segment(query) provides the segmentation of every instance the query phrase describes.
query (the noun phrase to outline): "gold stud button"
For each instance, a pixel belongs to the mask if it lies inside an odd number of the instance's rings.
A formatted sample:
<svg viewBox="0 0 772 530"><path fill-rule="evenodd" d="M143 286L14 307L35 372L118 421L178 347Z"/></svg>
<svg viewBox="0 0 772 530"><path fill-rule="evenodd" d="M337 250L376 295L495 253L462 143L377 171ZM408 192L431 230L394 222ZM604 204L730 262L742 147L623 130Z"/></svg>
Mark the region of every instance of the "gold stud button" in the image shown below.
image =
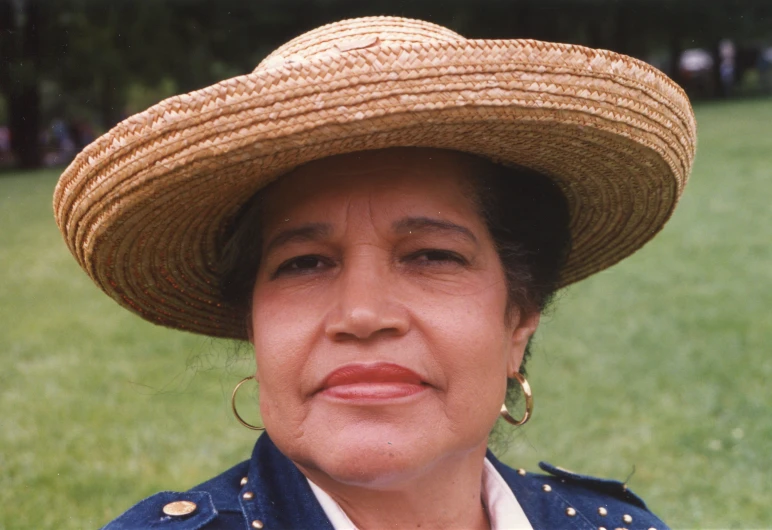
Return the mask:
<svg viewBox="0 0 772 530"><path fill-rule="evenodd" d="M572 517L574 517L576 514L577 513L575 509L571 507L567 507L565 512L567 516Z"/></svg>
<svg viewBox="0 0 772 530"><path fill-rule="evenodd" d="M551 486L547 484L544 484L542 487L543 491L546 492L551 492L552 490Z"/></svg>
<svg viewBox="0 0 772 530"><path fill-rule="evenodd" d="M248 481L248 479L246 476L241 479L240 484L242 486L246 485Z"/></svg>
<svg viewBox="0 0 772 530"><path fill-rule="evenodd" d="M624 513L623 518L624 523L629 524L633 522L633 517L627 514L625 514Z"/></svg>
<svg viewBox="0 0 772 530"><path fill-rule="evenodd" d="M252 492L248 491L242 495L242 498L245 500L251 500L254 498L254 494Z"/></svg>
<svg viewBox="0 0 772 530"><path fill-rule="evenodd" d="M163 513L169 516L176 517L192 514L197 508L197 506L194 502L182 500L184 501L177 501L166 504L162 509Z"/></svg>
<svg viewBox="0 0 772 530"><path fill-rule="evenodd" d="M263 529L264 526L262 521L258 520L253 520L251 524L251 527L258 530Z"/></svg>
<svg viewBox="0 0 772 530"><path fill-rule="evenodd" d="M526 471L523 469L521 468L517 470L518 475L523 476L527 475L526 474Z"/></svg>
<svg viewBox="0 0 772 530"><path fill-rule="evenodd" d="M606 508L604 507L599 507L598 510L599 515L602 516L606 516L608 513Z"/></svg>

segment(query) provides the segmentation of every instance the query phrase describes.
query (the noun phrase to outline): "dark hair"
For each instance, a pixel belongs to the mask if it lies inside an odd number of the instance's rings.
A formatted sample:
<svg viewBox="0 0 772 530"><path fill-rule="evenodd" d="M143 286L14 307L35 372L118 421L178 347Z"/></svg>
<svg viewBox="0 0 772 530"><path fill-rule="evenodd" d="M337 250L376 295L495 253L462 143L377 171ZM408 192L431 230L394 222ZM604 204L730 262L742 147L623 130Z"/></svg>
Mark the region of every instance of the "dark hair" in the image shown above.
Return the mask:
<svg viewBox="0 0 772 530"><path fill-rule="evenodd" d="M472 176L473 191L477 199L479 211L492 237L507 278L510 310L518 308L527 313L544 310L553 297L570 245L569 218L568 207L564 196L555 183L547 177L530 169L507 167L485 161L479 167L483 170Z"/></svg>
<svg viewBox="0 0 772 530"><path fill-rule="evenodd" d="M570 247L569 212L564 195L551 179L530 169L503 166L470 155L472 174L470 181L472 195L476 198L478 210L485 222L494 242L506 275L508 291L508 312L518 308L527 313L544 311L552 299L558 284L560 273ZM262 237L260 226L264 189L259 192L240 210L227 234L220 262L221 279L220 288L224 301L243 313L246 327L251 309L251 296L261 259ZM517 400L520 388L517 382L510 379L507 386L507 405L513 405ZM525 374L525 364L531 353L529 342L521 367L521 373Z"/></svg>
<svg viewBox="0 0 772 530"><path fill-rule="evenodd" d="M507 318L512 310L519 309L527 313L536 311L543 312L553 300L571 243L569 227L569 211L565 197L556 184L546 176L530 169L508 167L486 162L480 166L483 170L472 176L472 185L478 201L478 207L493 240L507 278L508 298ZM514 407L522 390L516 379L508 379L505 401L508 407ZM526 375L526 364L531 355L533 336L526 347L520 370L521 374ZM503 445L503 440L499 439L499 445Z"/></svg>

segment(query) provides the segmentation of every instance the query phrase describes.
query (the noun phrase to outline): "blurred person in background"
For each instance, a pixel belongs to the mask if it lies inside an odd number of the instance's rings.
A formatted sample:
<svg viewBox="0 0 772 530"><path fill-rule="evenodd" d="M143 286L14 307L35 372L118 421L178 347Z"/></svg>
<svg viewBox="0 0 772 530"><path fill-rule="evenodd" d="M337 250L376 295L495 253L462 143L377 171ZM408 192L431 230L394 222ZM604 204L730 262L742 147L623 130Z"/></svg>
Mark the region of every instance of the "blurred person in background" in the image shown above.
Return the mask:
<svg viewBox="0 0 772 530"><path fill-rule="evenodd" d="M760 79L762 90L765 94L772 94L772 47L762 47L759 53L757 61L757 68L759 72Z"/></svg>
<svg viewBox="0 0 772 530"><path fill-rule="evenodd" d="M728 39L724 39L720 41L718 48L719 66L719 74L722 86L722 92L725 97L731 97L733 93L736 77L735 61L736 55L736 51L734 43Z"/></svg>

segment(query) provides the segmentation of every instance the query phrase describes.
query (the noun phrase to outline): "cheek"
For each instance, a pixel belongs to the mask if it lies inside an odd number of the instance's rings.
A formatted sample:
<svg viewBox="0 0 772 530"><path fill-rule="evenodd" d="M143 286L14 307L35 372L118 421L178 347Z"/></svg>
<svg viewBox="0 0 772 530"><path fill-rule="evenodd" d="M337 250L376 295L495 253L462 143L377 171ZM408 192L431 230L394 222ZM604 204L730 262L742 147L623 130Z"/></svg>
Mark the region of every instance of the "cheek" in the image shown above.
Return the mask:
<svg viewBox="0 0 772 530"><path fill-rule="evenodd" d="M322 308L316 307L316 299L302 294L298 296L267 286L256 288L252 301L253 310L251 319L252 329L252 338L260 371L279 368L285 365L289 368L304 361L302 345L308 342L314 335L321 319Z"/></svg>
<svg viewBox="0 0 772 530"><path fill-rule="evenodd" d="M304 381L304 371L307 365L313 342L317 334L319 318L314 311L313 305L297 306L280 297L271 297L271 292L256 292L253 302L252 327L252 337L260 386L260 406L266 422L270 422L272 417L289 419L297 415L302 404L302 396Z"/></svg>
<svg viewBox="0 0 772 530"><path fill-rule="evenodd" d="M416 319L447 379L449 400L458 399L468 401L466 406L471 408L480 407L488 409L498 401L503 401L506 385L506 372L510 349L510 331L505 324L506 294L501 293L500 284L480 290L471 296L448 297L425 304Z"/></svg>

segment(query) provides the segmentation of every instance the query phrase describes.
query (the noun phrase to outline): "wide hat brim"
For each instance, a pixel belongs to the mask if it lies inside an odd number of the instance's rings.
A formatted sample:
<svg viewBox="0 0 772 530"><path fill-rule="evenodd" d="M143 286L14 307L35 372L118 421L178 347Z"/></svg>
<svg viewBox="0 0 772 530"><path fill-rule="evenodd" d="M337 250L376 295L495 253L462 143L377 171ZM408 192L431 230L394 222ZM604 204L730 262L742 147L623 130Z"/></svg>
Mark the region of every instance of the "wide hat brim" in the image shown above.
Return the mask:
<svg viewBox="0 0 772 530"><path fill-rule="evenodd" d="M398 146L421 146L469 152L503 164L529 167L552 177L568 199L573 244L559 282L562 287L608 267L639 249L661 229L674 210L690 172L697 143L693 111L683 91L661 72L638 60L604 50L529 40L467 40L433 24L394 18L374 18L340 22L303 35L278 50L252 72L185 95L173 97L125 120L82 151L62 175L54 195L55 218L74 257L100 288L120 304L154 323L216 337L245 338L244 317L220 298L217 263L226 230L239 208L257 191L300 164L336 154Z"/></svg>

